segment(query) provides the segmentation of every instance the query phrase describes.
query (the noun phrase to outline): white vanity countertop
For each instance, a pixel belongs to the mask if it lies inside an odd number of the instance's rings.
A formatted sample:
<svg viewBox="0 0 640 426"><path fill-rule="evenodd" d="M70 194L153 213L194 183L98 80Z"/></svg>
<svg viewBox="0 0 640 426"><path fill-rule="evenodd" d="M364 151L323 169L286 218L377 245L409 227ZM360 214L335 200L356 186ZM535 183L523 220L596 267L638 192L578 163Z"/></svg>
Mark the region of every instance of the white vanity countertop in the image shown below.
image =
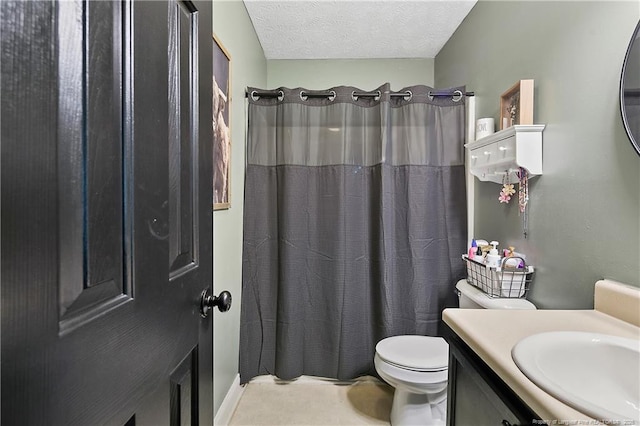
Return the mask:
<svg viewBox="0 0 640 426"><path fill-rule="evenodd" d="M603 306L607 312L609 302L625 311L621 319L598 310L493 310L471 309L444 309L443 320L493 371L536 413L544 420L578 421L574 424L596 424L593 419L556 399L541 389L527 378L518 368L511 357L511 350L518 341L530 335L553 331L581 331L601 333L640 340L640 311L637 307L640 299L640 291L632 290L633 297L622 300L620 293L616 293L616 283L609 281L601 281L605 287L604 291L596 289L596 309ZM631 319L627 316L627 312L636 312ZM628 287L622 288L623 292L628 291Z"/></svg>

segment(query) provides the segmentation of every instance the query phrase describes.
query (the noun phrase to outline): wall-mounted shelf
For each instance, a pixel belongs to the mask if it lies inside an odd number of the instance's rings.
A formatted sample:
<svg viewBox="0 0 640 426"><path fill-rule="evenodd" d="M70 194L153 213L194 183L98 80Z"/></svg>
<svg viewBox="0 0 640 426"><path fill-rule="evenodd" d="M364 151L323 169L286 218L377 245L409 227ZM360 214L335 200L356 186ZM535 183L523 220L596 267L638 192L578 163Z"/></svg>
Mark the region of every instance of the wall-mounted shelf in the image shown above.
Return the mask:
<svg viewBox="0 0 640 426"><path fill-rule="evenodd" d="M529 178L542 174L542 135L545 125L515 125L465 145L468 151L467 163L471 173L483 181L489 181L502 184L506 173L509 173L511 182L517 181L516 172L520 166L528 170Z"/></svg>

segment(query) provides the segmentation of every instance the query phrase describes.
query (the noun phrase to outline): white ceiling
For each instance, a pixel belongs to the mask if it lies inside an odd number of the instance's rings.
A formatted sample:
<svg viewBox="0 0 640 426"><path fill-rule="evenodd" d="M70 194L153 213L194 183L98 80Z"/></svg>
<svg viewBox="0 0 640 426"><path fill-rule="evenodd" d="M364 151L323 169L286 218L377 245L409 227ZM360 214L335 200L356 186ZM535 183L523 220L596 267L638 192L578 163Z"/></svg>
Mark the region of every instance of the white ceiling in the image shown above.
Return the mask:
<svg viewBox="0 0 640 426"><path fill-rule="evenodd" d="M243 0L267 59L329 59L434 58L475 4L477 0Z"/></svg>

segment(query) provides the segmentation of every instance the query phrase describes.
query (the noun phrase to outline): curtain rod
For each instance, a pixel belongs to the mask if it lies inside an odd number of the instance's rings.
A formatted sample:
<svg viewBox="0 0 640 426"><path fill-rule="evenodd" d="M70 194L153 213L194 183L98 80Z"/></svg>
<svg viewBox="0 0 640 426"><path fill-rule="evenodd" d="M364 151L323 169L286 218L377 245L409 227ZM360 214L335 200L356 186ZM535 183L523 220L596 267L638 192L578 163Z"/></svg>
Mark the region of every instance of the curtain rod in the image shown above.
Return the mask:
<svg viewBox="0 0 640 426"><path fill-rule="evenodd" d="M429 91L427 96L436 97L452 97L460 99L463 96L475 96L474 92L463 92L459 90L453 91ZM285 93L281 90L275 91L259 91L245 92L245 97L261 97L270 98L283 97ZM314 93L301 91L299 96L309 98L328 98L335 97L336 95L335 91L319 92ZM380 97L381 95L380 91L368 92L356 92L352 92L352 97ZM411 91L406 91L404 92L390 92L390 97L407 97L411 98L413 95Z"/></svg>

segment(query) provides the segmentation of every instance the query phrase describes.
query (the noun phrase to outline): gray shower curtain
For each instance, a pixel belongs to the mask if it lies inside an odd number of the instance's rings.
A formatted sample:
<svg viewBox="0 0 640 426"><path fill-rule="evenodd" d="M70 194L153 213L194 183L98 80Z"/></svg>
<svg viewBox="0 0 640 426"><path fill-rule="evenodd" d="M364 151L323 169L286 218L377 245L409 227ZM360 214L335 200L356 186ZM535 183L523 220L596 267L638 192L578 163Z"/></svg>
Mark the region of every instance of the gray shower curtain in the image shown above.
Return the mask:
<svg viewBox="0 0 640 426"><path fill-rule="evenodd" d="M455 281L465 275L460 255L466 251L466 206L464 156L465 105L463 100L456 102L450 97L430 97L427 86L411 86L399 91L407 96L391 96L389 85L384 84L378 97L353 96L362 90L343 86L330 89L332 96L321 98L306 96L312 90L279 88L277 98L252 96L261 90L249 88L247 161L245 188L242 297L240 341L240 377L243 384L256 375L271 374L286 380L304 375L343 379L375 374L373 363L376 342L386 337L401 334L438 335L442 309L456 304Z"/></svg>

